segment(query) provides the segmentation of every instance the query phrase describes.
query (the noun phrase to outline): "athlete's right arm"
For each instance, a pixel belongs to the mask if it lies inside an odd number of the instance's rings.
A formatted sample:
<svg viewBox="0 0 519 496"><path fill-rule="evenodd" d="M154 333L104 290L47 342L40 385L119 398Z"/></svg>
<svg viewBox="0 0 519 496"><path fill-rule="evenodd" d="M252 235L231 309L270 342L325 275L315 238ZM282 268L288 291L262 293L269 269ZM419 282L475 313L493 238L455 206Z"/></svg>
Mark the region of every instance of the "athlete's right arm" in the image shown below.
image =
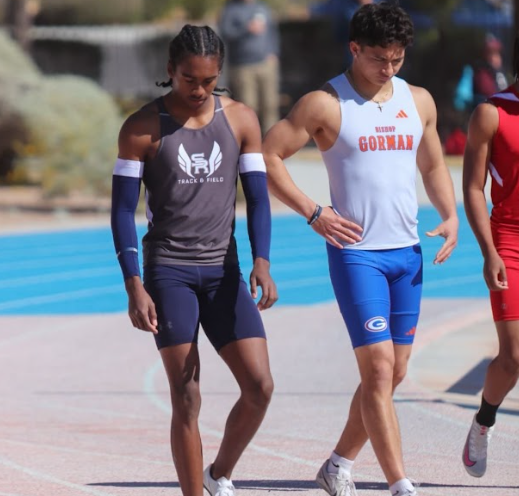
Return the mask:
<svg viewBox="0 0 519 496"><path fill-rule="evenodd" d="M157 318L154 304L144 288L140 276L138 257L138 245L135 221L135 214L139 199L140 187L144 164L151 140L149 134L142 133L142 120L138 114L134 114L123 124L119 136L119 151L113 174L111 224L114 244L125 282L129 300L129 315L134 327L157 334Z"/></svg>
<svg viewBox="0 0 519 496"><path fill-rule="evenodd" d="M476 107L470 119L466 146L464 155L463 170L463 187L465 211L469 222L478 242L485 261L484 268L484 275L486 283L489 289L494 291L507 289L506 268L496 249L493 241L485 194L484 190L488 174L488 166L490 158L492 141L498 127L498 113L495 106L487 102Z"/></svg>
<svg viewBox="0 0 519 496"><path fill-rule="evenodd" d="M277 198L304 217L309 221L317 212L318 218L312 224L312 228L334 246L342 249L342 245L337 239L349 243L353 243L362 239L358 234L362 231L360 227L336 214L332 208L325 208L319 211L319 206L302 191L298 187L292 179L283 161L293 155L307 144L310 139L319 139L319 136L325 133L327 124L330 119L330 114L334 110L338 111L338 101L326 91L315 91L306 95L299 100L286 118L282 120L272 127L265 137L263 145L263 153L266 165L269 188Z"/></svg>

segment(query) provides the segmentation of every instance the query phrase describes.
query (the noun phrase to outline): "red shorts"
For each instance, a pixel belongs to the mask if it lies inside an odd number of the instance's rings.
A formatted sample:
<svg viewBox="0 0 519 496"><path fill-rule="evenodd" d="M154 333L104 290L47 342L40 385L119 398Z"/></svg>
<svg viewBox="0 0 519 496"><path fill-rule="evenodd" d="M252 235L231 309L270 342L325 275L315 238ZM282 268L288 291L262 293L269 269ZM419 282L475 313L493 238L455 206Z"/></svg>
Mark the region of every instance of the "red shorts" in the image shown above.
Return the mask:
<svg viewBox="0 0 519 496"><path fill-rule="evenodd" d="M501 291L490 291L490 299L494 321L506 321L519 320L519 233L515 232L507 232L500 229L498 230L493 226L492 232L495 245L500 256L505 264L508 284L508 289Z"/></svg>

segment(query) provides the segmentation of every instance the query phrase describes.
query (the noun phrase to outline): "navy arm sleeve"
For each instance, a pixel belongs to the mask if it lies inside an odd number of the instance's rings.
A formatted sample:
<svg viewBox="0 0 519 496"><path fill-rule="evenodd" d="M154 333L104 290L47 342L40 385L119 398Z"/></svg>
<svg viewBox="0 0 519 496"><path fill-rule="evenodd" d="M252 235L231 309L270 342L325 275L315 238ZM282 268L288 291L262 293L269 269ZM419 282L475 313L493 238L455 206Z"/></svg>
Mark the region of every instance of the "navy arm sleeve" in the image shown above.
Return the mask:
<svg viewBox="0 0 519 496"><path fill-rule="evenodd" d="M134 276L140 276L140 272L138 256L138 244L135 220L135 214L139 199L141 179L137 178L114 175L112 185L112 194L111 225L114 244L118 260L125 280Z"/></svg>
<svg viewBox="0 0 519 496"><path fill-rule="evenodd" d="M271 216L270 203L268 193L266 172L254 172L240 173L241 181L247 205L247 220L248 232L251 245L253 261L259 257L269 260L270 256L271 230Z"/></svg>

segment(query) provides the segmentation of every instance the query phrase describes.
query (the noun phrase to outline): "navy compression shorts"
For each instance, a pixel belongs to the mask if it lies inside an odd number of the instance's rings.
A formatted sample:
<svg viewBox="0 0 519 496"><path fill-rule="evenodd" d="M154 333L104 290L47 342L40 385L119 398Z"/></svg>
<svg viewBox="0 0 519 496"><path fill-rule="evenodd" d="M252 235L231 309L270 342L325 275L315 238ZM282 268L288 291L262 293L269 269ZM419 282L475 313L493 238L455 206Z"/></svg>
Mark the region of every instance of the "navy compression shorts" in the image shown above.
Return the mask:
<svg viewBox="0 0 519 496"><path fill-rule="evenodd" d="M249 291L238 266L215 266L153 265L144 267L144 287L155 304L158 318L158 334L154 336L158 348L188 343L197 343L200 323L212 346L218 351L224 346L237 340L255 337L266 338L265 332L260 313Z"/></svg>

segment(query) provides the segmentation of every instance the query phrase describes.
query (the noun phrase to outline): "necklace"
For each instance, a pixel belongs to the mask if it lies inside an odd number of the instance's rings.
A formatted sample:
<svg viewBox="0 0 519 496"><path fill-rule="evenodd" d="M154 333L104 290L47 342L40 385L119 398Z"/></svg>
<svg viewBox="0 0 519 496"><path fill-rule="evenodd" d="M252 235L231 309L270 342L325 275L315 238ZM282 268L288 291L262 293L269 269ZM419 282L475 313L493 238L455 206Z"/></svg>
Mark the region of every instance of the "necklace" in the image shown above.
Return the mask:
<svg viewBox="0 0 519 496"><path fill-rule="evenodd" d="M375 103L381 113L383 109L382 103L384 103L392 96L393 92L393 87L391 84L391 90L384 94L380 100L376 100L373 98L369 98L358 89L354 81L353 76L350 69L347 69L346 75L354 90L358 94L367 101Z"/></svg>
<svg viewBox="0 0 519 496"><path fill-rule="evenodd" d="M373 103L375 103L380 111L381 113L383 109L383 107L381 104L381 101L379 101L372 99Z"/></svg>

